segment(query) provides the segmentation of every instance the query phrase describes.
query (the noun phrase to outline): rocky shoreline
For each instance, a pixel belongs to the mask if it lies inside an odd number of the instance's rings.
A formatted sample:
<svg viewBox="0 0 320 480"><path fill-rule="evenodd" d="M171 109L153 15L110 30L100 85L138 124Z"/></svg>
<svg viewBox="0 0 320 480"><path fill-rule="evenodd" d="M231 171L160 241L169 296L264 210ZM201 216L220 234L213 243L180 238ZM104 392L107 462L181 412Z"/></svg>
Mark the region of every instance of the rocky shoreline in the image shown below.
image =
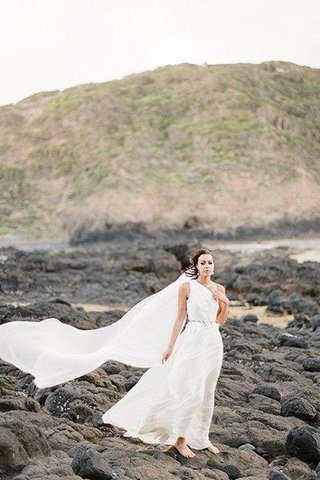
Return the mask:
<svg viewBox="0 0 320 480"><path fill-rule="evenodd" d="M110 360L93 372L58 387L39 389L32 382L33 377L0 360L0 478L20 480L51 479L179 479L308 480L320 478L320 372L320 264L315 262L298 263L289 258L286 247L245 256L241 253L215 250L215 280L225 285L231 304L262 306L276 319L289 314L294 318L285 328L262 322L257 315L246 312L240 317L231 315L221 331L225 350L225 357L216 392L215 407L210 433L211 441L223 452L217 456L206 450L196 452L195 459L185 459L173 448L143 444L140 440L122 437L123 430L102 423L101 415L130 389L145 371ZM187 263L187 251L199 245L189 240L185 243L144 241L124 238L121 242L110 238L108 242L98 246L83 244L68 250L24 252L13 248L1 248L0 323L17 320L39 320L53 316L80 329L98 328L113 323L138 301L162 288L175 279ZM104 304L107 311L88 311L74 304Z"/></svg>

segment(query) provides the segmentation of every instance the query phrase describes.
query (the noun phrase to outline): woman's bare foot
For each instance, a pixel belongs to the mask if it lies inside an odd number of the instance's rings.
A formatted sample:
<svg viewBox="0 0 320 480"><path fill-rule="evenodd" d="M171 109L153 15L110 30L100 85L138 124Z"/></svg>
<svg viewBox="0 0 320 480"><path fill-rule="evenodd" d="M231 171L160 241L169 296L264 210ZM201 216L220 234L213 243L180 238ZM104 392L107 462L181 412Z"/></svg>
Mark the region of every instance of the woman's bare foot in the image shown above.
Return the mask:
<svg viewBox="0 0 320 480"><path fill-rule="evenodd" d="M220 450L216 447L212 445L208 447L207 447L210 452L211 450L211 452L216 454L220 453Z"/></svg>
<svg viewBox="0 0 320 480"><path fill-rule="evenodd" d="M191 458L195 457L195 454L194 453L187 445L184 437L178 437L175 443L175 447L181 454L182 455L187 458Z"/></svg>

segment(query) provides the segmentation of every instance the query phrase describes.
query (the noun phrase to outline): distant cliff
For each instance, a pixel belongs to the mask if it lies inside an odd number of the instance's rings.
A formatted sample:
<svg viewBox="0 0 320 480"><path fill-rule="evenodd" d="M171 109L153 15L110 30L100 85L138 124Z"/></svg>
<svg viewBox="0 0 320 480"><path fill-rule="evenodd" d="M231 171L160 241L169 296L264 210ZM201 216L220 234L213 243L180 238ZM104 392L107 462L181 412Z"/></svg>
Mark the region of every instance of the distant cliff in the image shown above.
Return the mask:
<svg viewBox="0 0 320 480"><path fill-rule="evenodd" d="M271 62L258 64L200 65L183 64L164 67L105 83L81 85L62 91L44 92L31 96L16 104L0 107L0 233L28 233L38 237L67 238L77 227L99 228L106 224L143 221L151 228L159 226L180 226L195 215L199 225L222 230L244 225L257 227L282 218L288 220L311 219L317 212L320 202L320 70L284 62Z"/></svg>

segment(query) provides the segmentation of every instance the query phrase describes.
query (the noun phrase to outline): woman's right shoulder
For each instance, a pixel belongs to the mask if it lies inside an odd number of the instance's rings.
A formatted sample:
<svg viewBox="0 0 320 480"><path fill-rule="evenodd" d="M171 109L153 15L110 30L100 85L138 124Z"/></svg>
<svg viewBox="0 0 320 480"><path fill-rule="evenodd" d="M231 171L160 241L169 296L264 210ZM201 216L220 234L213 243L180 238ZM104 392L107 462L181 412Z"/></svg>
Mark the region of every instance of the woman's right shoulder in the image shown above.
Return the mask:
<svg viewBox="0 0 320 480"><path fill-rule="evenodd" d="M179 290L181 293L185 293L187 298L189 297L190 291L190 281L186 281L188 282L184 282L180 284L179 289Z"/></svg>

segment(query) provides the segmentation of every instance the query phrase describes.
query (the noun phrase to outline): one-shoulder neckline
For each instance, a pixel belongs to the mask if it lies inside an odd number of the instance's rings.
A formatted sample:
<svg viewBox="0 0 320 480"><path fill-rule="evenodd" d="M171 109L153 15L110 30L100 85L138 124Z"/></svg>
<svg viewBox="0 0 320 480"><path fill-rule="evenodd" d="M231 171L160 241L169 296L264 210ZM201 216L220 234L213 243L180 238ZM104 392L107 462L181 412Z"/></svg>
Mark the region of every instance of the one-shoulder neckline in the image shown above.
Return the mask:
<svg viewBox="0 0 320 480"><path fill-rule="evenodd" d="M196 279L194 279L195 282L207 290L211 293L213 293L209 287L207 287L200 282Z"/></svg>

